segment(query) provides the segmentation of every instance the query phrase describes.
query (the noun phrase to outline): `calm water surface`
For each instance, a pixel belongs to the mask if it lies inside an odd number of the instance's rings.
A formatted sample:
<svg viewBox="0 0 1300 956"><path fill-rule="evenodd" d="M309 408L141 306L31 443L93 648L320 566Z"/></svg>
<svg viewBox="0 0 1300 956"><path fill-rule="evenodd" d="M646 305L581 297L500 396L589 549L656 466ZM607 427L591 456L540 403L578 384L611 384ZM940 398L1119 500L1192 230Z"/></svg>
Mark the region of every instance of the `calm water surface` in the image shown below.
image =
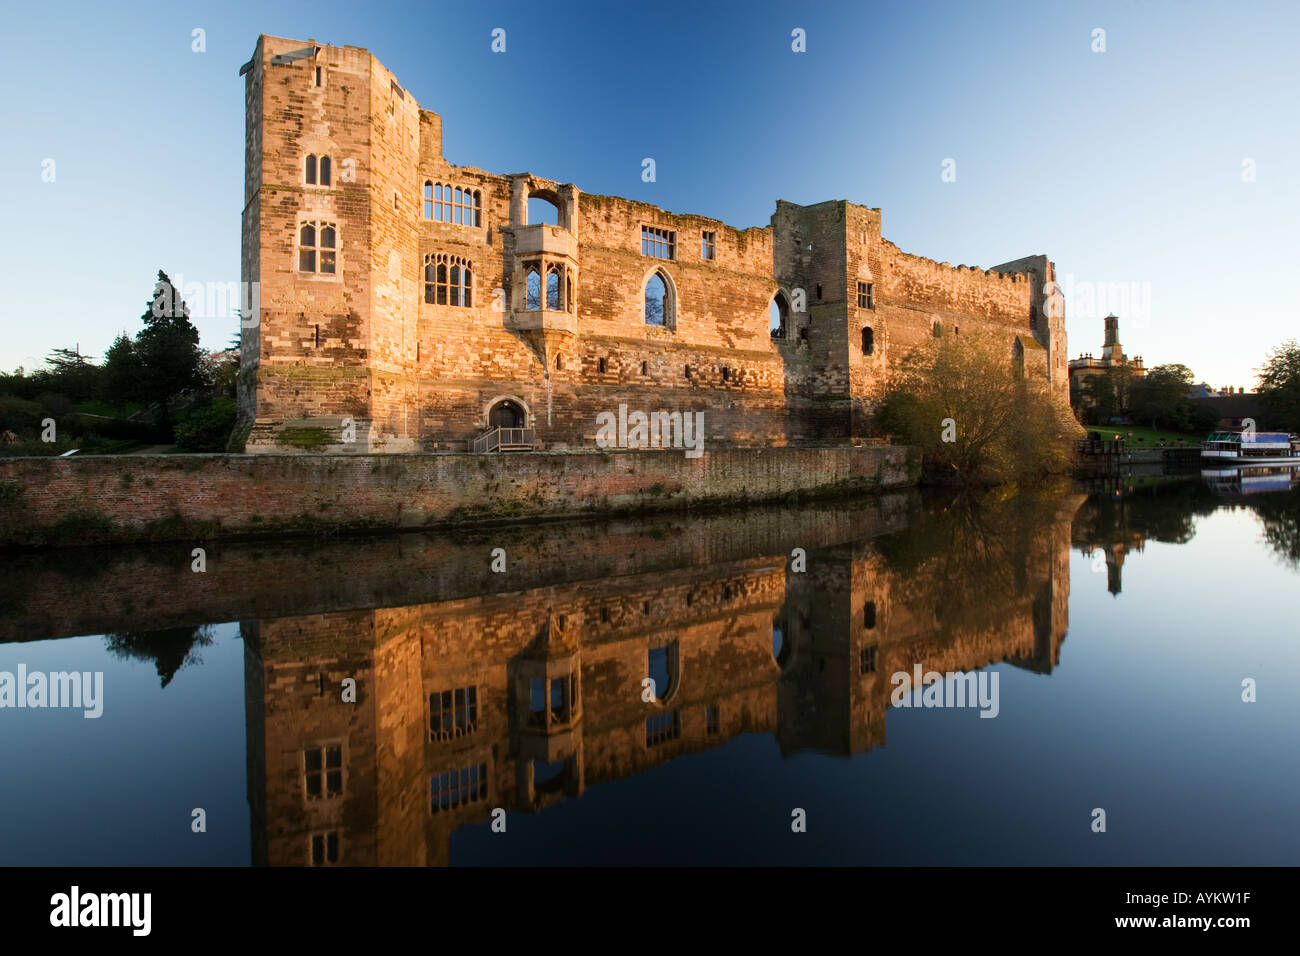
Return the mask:
<svg viewBox="0 0 1300 956"><path fill-rule="evenodd" d="M0 672L102 672L102 717L87 720L79 708L0 708L0 864L443 865L526 864L1300 864L1300 497L1273 482L1259 493L1191 478L970 506L897 494L854 506L510 529L449 537L415 536L268 544L208 544L205 573L191 571L191 546L8 556L0 598ZM997 717L982 718L978 707L891 707L892 674L926 671L997 675ZM492 571L493 548L505 549L506 571ZM1105 810L1106 832L1092 832L1096 808ZM193 832L194 809L203 809L206 831ZM807 832L791 830L800 809Z"/></svg>

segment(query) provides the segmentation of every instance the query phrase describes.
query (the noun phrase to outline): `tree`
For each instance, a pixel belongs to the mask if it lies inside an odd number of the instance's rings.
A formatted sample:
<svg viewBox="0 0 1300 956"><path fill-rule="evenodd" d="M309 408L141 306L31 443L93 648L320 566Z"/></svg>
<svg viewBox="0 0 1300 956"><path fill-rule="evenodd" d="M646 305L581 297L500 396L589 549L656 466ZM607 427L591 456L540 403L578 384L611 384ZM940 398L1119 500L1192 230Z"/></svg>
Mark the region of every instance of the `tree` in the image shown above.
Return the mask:
<svg viewBox="0 0 1300 956"><path fill-rule="evenodd" d="M139 401L145 398L140 389L141 365L133 342L126 332L121 332L105 353L102 377L103 394L107 401L117 404Z"/></svg>
<svg viewBox="0 0 1300 956"><path fill-rule="evenodd" d="M1300 346L1295 339L1289 339L1271 350L1265 363L1258 371L1258 385L1259 403L1268 416L1269 427L1300 433Z"/></svg>
<svg viewBox="0 0 1300 956"><path fill-rule="evenodd" d="M65 396L74 403L87 401L98 396L101 370L86 356L80 354L79 347L72 349L54 349L46 360L49 368L39 373L42 387L47 391Z"/></svg>
<svg viewBox="0 0 1300 956"><path fill-rule="evenodd" d="M1145 376L1134 383L1131 390L1131 413L1135 420L1149 423L1153 429L1159 428L1162 421L1166 427L1181 430L1190 427L1190 403L1188 396L1194 381L1193 374L1187 366L1180 364L1168 364L1154 367Z"/></svg>
<svg viewBox="0 0 1300 956"><path fill-rule="evenodd" d="M139 362L139 385L141 394L160 403L162 424L167 425L171 422L170 403L179 396L204 384L198 331L189 320L189 309L167 275L160 269L153 297L141 318L145 326L136 336L134 350Z"/></svg>
<svg viewBox="0 0 1300 956"><path fill-rule="evenodd" d="M889 380L881 410L880 425L921 448L929 466L942 469L969 483L1031 480L1063 469L1067 464L1065 424L1047 394L1047 382L1013 376L1010 352L996 341L977 335L941 338L906 355Z"/></svg>

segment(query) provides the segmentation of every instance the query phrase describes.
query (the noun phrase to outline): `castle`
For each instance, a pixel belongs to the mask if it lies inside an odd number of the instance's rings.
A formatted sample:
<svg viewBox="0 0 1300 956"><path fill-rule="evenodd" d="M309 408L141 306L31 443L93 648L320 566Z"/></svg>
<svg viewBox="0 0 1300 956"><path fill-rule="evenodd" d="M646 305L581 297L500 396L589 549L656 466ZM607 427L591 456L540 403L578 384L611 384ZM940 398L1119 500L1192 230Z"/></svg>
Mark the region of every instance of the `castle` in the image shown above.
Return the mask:
<svg viewBox="0 0 1300 956"><path fill-rule="evenodd" d="M523 173L500 175L447 162L442 153L441 116L423 108L367 50L262 36L245 67L246 168L241 271L246 287L258 290L253 322L246 317L241 339L240 420L246 451L487 451L499 448L596 448L597 416L628 407L703 416L705 440L735 446L840 443L870 438L874 403L892 361L931 337L984 333L1005 344L1008 371L1048 382L1050 400L1068 410L1066 337L1052 261L1038 254L982 270L908 255L881 237L881 211L840 200L805 206L779 200L769 226L743 229ZM553 205L555 224L528 221L533 199Z"/></svg>

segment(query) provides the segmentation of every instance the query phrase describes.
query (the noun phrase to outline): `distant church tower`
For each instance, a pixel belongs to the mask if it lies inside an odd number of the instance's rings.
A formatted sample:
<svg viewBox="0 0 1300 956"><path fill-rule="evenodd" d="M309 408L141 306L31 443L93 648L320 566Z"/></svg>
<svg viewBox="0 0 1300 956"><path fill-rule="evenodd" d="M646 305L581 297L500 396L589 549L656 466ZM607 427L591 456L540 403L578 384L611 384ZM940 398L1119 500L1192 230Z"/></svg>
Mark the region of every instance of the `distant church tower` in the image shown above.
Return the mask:
<svg viewBox="0 0 1300 956"><path fill-rule="evenodd" d="M1124 356L1119 337L1118 327L1119 319L1112 313L1104 319L1105 331L1102 360L1121 365L1124 361Z"/></svg>

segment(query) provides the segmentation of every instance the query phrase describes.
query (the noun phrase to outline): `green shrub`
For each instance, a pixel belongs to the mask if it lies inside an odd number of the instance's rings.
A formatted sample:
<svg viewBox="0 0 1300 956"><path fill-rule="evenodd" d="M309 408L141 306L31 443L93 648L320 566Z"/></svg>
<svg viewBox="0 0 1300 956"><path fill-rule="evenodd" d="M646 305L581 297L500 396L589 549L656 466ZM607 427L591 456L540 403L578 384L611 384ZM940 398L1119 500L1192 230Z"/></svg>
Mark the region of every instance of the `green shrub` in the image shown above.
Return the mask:
<svg viewBox="0 0 1300 956"><path fill-rule="evenodd" d="M218 398L210 401L194 405L181 414L176 422L175 433L178 447L186 451L197 452L221 452L225 450L229 436L234 428L237 410L235 399Z"/></svg>

